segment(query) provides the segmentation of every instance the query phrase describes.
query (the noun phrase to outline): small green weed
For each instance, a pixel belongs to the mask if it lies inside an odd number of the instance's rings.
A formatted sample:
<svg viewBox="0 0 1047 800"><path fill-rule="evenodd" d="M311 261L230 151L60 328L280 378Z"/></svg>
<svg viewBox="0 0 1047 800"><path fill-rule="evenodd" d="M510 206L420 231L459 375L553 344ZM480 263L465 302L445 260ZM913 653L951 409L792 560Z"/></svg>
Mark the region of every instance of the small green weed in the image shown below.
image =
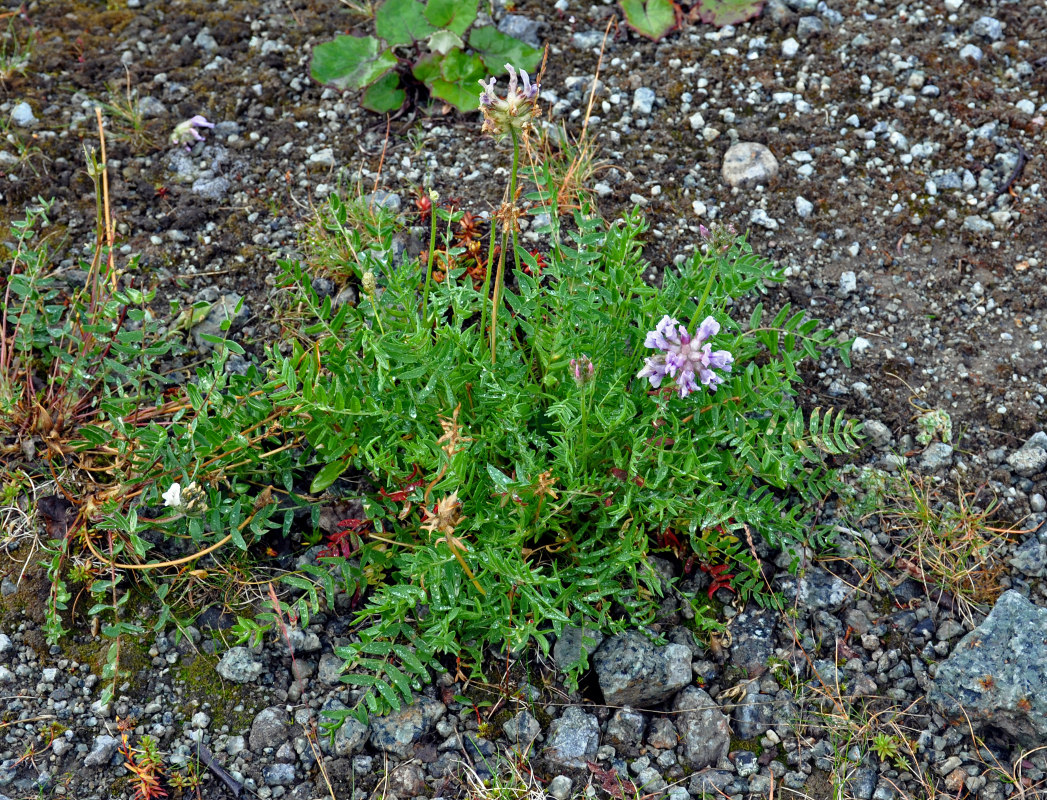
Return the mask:
<svg viewBox="0 0 1047 800"><path fill-rule="evenodd" d="M476 111L480 94L479 81L489 72L502 75L506 61L526 70L533 70L541 60L541 52L499 31L492 25L474 26L478 10L478 0L429 0L424 4L418 0L383 0L373 11L376 36L342 36L314 48L311 66L312 77L320 83L338 88L363 90L362 106L380 114L400 108L408 98L405 89L411 83L424 85L432 96L462 111Z"/></svg>

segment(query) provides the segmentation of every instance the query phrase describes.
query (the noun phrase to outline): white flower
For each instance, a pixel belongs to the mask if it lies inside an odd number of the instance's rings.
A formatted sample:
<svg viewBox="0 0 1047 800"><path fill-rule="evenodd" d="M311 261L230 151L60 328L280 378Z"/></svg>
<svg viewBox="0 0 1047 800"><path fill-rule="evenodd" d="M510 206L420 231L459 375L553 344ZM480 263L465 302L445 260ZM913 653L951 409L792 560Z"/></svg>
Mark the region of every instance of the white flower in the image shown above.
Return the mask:
<svg viewBox="0 0 1047 800"><path fill-rule="evenodd" d="M180 483L174 482L168 490L168 491L162 494L165 507L180 507L182 503L182 493Z"/></svg>

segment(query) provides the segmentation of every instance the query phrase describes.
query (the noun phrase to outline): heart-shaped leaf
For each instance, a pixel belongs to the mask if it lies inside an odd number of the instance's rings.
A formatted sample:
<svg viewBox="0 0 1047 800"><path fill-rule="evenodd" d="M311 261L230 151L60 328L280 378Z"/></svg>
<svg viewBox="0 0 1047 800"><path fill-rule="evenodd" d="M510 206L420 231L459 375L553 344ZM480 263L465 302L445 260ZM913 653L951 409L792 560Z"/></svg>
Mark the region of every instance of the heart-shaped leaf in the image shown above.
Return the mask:
<svg viewBox="0 0 1047 800"><path fill-rule="evenodd" d="M390 45L406 45L425 39L436 30L425 17L425 7L417 0L385 0L375 13L375 28L378 35Z"/></svg>
<svg viewBox="0 0 1047 800"><path fill-rule="evenodd" d="M620 0L620 5L625 15L627 23L632 29L641 35L656 41L665 36L676 24L677 14L675 6L672 0Z"/></svg>
<svg viewBox="0 0 1047 800"><path fill-rule="evenodd" d="M460 111L465 112L477 111L479 104L480 86L476 86L475 90L468 84L460 82L450 82L441 78L434 81L430 88L431 95L446 102Z"/></svg>
<svg viewBox="0 0 1047 800"><path fill-rule="evenodd" d="M340 35L333 40L314 47L311 68L311 76L320 83L342 89L361 89L375 81L397 65L397 60L390 49L380 50L380 42L373 37L359 37Z"/></svg>
<svg viewBox="0 0 1047 800"><path fill-rule="evenodd" d="M401 108L406 98L406 93L400 88L399 75L394 71L390 71L367 89L362 98L361 105L368 110L380 113L385 113Z"/></svg>
<svg viewBox="0 0 1047 800"><path fill-rule="evenodd" d="M493 26L484 26L473 29L469 38L469 45L479 53L488 71L496 75L505 73L504 65L508 63L516 68L531 71L535 69L541 61L542 52L521 41L500 32Z"/></svg>
<svg viewBox="0 0 1047 800"><path fill-rule="evenodd" d="M444 57L437 53L430 53L419 59L412 68L412 73L415 78L422 83L428 86L434 81L441 78L441 63Z"/></svg>
<svg viewBox="0 0 1047 800"><path fill-rule="evenodd" d="M466 54L460 50L452 50L443 58L440 69L441 77L446 80L452 82L472 81L477 87L477 99L480 91L479 81L487 76L483 61L479 56L472 54Z"/></svg>
<svg viewBox="0 0 1047 800"><path fill-rule="evenodd" d="M700 11L701 22L719 27L739 24L754 18L761 13L763 6L763 0L699 0L695 7Z"/></svg>
<svg viewBox="0 0 1047 800"><path fill-rule="evenodd" d="M425 10L425 16L431 24L438 28L448 30L462 37L468 28L477 18L478 0L429 0Z"/></svg>

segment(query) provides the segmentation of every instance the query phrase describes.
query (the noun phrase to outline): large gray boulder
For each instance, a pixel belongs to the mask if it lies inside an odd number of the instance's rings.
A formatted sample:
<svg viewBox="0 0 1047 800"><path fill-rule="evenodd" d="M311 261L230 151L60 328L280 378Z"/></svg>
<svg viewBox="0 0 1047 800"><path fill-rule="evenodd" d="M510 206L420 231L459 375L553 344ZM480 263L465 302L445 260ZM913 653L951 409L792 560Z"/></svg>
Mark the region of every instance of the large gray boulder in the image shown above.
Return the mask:
<svg viewBox="0 0 1047 800"><path fill-rule="evenodd" d="M1025 747L1037 747L1047 740L1047 609L1037 607L1016 591L1007 591L1001 596L985 621L961 640L949 657L940 664L927 699L948 719L965 726L969 723L976 729L988 726L1004 731Z"/></svg>
<svg viewBox="0 0 1047 800"><path fill-rule="evenodd" d="M593 664L605 702L613 706L642 706L659 703L690 683L692 679L690 649L684 645L674 644L657 646L639 632L628 632L605 640L593 657Z"/></svg>

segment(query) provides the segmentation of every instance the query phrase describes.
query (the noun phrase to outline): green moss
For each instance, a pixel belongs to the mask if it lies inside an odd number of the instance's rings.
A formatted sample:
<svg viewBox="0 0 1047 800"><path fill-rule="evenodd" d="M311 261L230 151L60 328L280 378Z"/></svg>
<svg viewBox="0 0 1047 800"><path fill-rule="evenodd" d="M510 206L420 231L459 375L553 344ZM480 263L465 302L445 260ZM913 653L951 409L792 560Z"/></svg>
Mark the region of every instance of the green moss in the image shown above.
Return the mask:
<svg viewBox="0 0 1047 800"><path fill-rule="evenodd" d="M253 715L247 708L248 699L245 687L223 680L217 671L218 657L198 653L185 656L175 673L177 682L183 687L183 701L179 709L187 719L205 703L209 703L213 729L219 730L226 725L233 734L250 728ZM241 704L245 706L244 711L233 711L234 707Z"/></svg>
<svg viewBox="0 0 1047 800"><path fill-rule="evenodd" d="M758 738L748 739L741 739L737 737L732 737L730 741L730 751L743 750L754 753L758 757L762 754L764 749L760 743Z"/></svg>

